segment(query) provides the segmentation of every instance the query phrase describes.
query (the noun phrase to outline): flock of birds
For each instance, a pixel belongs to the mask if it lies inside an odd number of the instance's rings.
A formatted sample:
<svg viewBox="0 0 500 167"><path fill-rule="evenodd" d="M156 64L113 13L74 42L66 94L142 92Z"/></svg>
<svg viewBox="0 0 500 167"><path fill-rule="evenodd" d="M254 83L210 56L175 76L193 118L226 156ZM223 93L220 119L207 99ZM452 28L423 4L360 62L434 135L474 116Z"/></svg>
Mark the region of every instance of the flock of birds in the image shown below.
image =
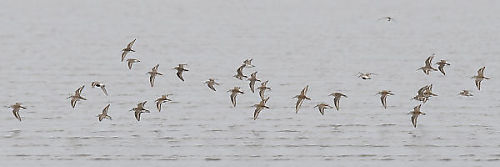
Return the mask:
<svg viewBox="0 0 500 167"><path fill-rule="evenodd" d="M243 69L255 67L252 63L252 59L243 60L243 64L237 68L236 73L233 77L242 80L245 78L249 81L249 86L252 93L255 93L255 86L256 82L261 82L261 85L256 89L259 90L260 100L258 104L253 105L255 108L253 116L254 121L258 118L259 113L264 109L270 109L266 104L270 97L265 97L265 91L272 89L267 86L268 80L263 82L257 78L257 72L250 73L250 77L243 74ZM417 125L417 119L419 115L426 115L421 110L421 106L427 102L432 96L439 96L432 92L432 84L423 87L418 90L416 96L412 98L422 103L413 108L413 111L409 112L412 124L416 129ZM427 75L434 71L439 71L444 75L446 75L444 68L450 65L446 60L441 60L435 64L438 65L437 69L433 67L432 59L436 56L434 54L425 59L425 66L418 68L417 71L421 70ZM131 52L135 52L132 48L136 40L135 38L122 50L121 61L126 61L130 71L135 63L141 62L139 59L131 58L125 60L126 56ZM75 91L74 95L68 97L72 108L75 108L77 102L88 99L82 97L82 92L85 86L84 84ZM147 100L139 103L129 111L134 111L134 115L137 121L140 121L141 113L151 113L145 106ZM301 90L300 94L295 96L298 99L294 107L297 114L304 100L312 100L307 95L308 85ZM484 75L485 66L477 70L477 75L472 77L478 90L481 90L481 82L486 79L490 79ZM149 76L150 87L154 87L155 77L164 75L158 71L159 65L157 64L148 72ZM230 98L233 107L236 107L237 102L236 98L238 94L244 94L240 87L235 87L227 91L231 93ZM340 107L340 100L342 97L347 98L348 96L340 92L335 92L328 95L333 97L333 104L338 111ZM387 97L395 94L388 90L383 90L377 93L380 97L383 108L387 109ZM21 117L19 114L20 109L26 109L20 102L7 107L12 108L13 116L21 122ZM157 109L160 112L163 103L173 101L167 97L172 94L165 94L155 100ZM180 80L184 82L183 73L190 70L186 69L187 64L180 64L172 69L177 70L177 75ZM103 108L102 113L97 115L99 121L106 119L113 119L108 113L110 103ZM105 85L99 81L95 81L91 83L91 88L100 88L107 97L108 95ZM215 87L219 85L212 77L204 82L211 90L216 91ZM325 109L334 108L330 105L325 103L320 103L315 106L319 111L322 116ZM358 77L364 80L369 80L374 73L359 73ZM467 96L473 96L469 90L464 90L458 95ZM386 20L390 21L393 19L387 16Z"/></svg>

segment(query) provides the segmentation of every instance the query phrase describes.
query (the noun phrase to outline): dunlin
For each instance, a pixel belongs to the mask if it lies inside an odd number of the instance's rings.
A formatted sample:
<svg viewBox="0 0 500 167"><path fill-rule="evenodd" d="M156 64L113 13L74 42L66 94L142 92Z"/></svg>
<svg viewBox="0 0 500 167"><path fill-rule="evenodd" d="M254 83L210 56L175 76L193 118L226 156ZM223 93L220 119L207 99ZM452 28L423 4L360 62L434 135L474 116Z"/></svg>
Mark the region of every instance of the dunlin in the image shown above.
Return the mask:
<svg viewBox="0 0 500 167"><path fill-rule="evenodd" d="M12 110L13 114L15 117L16 118L20 121L21 121L21 118L19 114L20 109L26 109L26 107L24 107L20 104L22 103L15 103L15 104L8 107L14 109Z"/></svg>
<svg viewBox="0 0 500 167"><path fill-rule="evenodd" d="M131 109L130 111L134 111L135 119L136 117L137 121L140 121L140 117L142 113L150 113L150 111L144 108L144 106L147 101L143 101L145 102L138 103L137 106L137 107Z"/></svg>
<svg viewBox="0 0 500 167"><path fill-rule="evenodd" d="M176 67L173 68L178 71L176 72L178 73L176 73L179 79L182 79L180 80L184 81L184 79L182 75L184 71L190 71L184 68L184 67L188 65L186 64L180 64Z"/></svg>
<svg viewBox="0 0 500 167"><path fill-rule="evenodd" d="M153 70L147 73L150 74L150 84L152 88L154 85L154 81L156 76L159 75L163 75L163 74L158 72L158 70L159 64L158 64L151 69Z"/></svg>
<svg viewBox="0 0 500 167"><path fill-rule="evenodd" d="M102 111L102 113L97 116L99 120L99 121L103 121L102 120L107 118L108 119L112 120L112 117L107 114L108 112L108 111L110 104L108 104Z"/></svg>
<svg viewBox="0 0 500 167"><path fill-rule="evenodd" d="M340 106L339 105L339 101L341 97L346 97L347 99L347 96L341 93L335 92L336 93L332 93L328 96L334 96L334 104L337 110L339 110Z"/></svg>
<svg viewBox="0 0 500 167"><path fill-rule="evenodd" d="M256 120L260 112L264 109L269 109L268 105L267 107L266 104L269 99L269 97L265 98L267 99L262 99L259 104L255 104L254 107L256 107L255 111L254 112L254 120Z"/></svg>
<svg viewBox="0 0 500 167"><path fill-rule="evenodd" d="M92 88L99 87L97 88L101 88L101 89L106 96L108 96L108 95L107 91L105 87L106 87L105 85L98 81L95 81L91 83Z"/></svg>
<svg viewBox="0 0 500 167"><path fill-rule="evenodd" d="M240 91L240 87L234 87L234 88L227 91L227 92L231 92L230 98L234 108L235 106L236 108L236 96L239 94L244 94L244 92Z"/></svg>
<svg viewBox="0 0 500 167"><path fill-rule="evenodd" d="M385 108L386 110L387 106L386 102L387 96L392 95L394 95L391 91L387 90L383 90L379 92L376 94L380 94L381 95L380 100L381 98L381 102L384 108Z"/></svg>
<svg viewBox="0 0 500 167"><path fill-rule="evenodd" d="M132 48L133 44L135 43L136 39L133 40L133 41L128 44L126 48L122 49L123 53L122 52L121 62L122 60L122 63L125 58L128 52L135 52Z"/></svg>
<svg viewBox="0 0 500 167"><path fill-rule="evenodd" d="M306 96L306 94L308 90L308 85L304 88L303 88L300 94L293 97L293 98L297 98L296 107L296 113L298 113L298 111L302 104L304 100L304 99L311 100L310 98Z"/></svg>
<svg viewBox="0 0 500 167"><path fill-rule="evenodd" d="M420 114L422 115L426 115L426 114L420 111L421 104L417 105L419 106L414 107L413 111L412 111L408 113L412 115L411 117L411 121L415 129L417 126L417 119Z"/></svg>
<svg viewBox="0 0 500 167"><path fill-rule="evenodd" d="M127 62L128 67L131 71L131 69L134 63L137 63L141 61L137 59L128 59L126 60Z"/></svg>
<svg viewBox="0 0 500 167"><path fill-rule="evenodd" d="M216 91L216 88L215 90L214 85L219 85L219 83L215 82L215 79L211 78L209 80L205 81L205 85L206 83L208 87L214 91Z"/></svg>
<svg viewBox="0 0 500 167"><path fill-rule="evenodd" d="M484 76L484 73L485 67L480 68L477 72L479 74L476 76L471 77L475 79L475 83L479 91L481 88L481 83L483 80L484 79L489 80L487 79L491 79L489 78Z"/></svg>
<svg viewBox="0 0 500 167"><path fill-rule="evenodd" d="M317 105L313 108L317 108L316 107L318 108L321 115L324 115L324 110L327 108L333 108L333 107L327 104L323 103Z"/></svg>

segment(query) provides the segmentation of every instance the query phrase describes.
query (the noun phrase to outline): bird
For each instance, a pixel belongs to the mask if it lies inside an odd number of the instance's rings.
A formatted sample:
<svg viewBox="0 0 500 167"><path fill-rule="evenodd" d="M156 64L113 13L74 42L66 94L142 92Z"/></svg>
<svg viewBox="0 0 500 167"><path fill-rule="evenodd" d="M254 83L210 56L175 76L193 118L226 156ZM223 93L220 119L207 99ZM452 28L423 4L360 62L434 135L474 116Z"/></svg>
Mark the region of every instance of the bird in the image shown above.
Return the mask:
<svg viewBox="0 0 500 167"><path fill-rule="evenodd" d="M327 108L333 108L333 107L329 105L324 103L321 103L317 105L313 108L317 108L316 107L318 108L321 115L324 115L324 110Z"/></svg>
<svg viewBox="0 0 500 167"><path fill-rule="evenodd" d="M347 96L341 93L335 92L336 93L332 93L328 96L334 96L334 104L337 110L339 110L339 101L341 97L346 97L347 99Z"/></svg>
<svg viewBox="0 0 500 167"><path fill-rule="evenodd" d="M422 104L417 105L419 106L414 107L413 111L412 111L407 114L411 114L412 115L411 117L411 121L415 129L417 126L417 119L420 114L422 115L426 115L426 114L420 111L421 106Z"/></svg>
<svg viewBox="0 0 500 167"><path fill-rule="evenodd" d="M256 76L257 72L253 72L255 73L252 73L250 78L248 80L250 81L249 86L252 92L253 94L254 92L255 82L257 81L261 82L261 80L257 79Z"/></svg>
<svg viewBox="0 0 500 167"><path fill-rule="evenodd" d="M435 54L432 54L432 56L430 56L426 59L425 64L425 66L423 67L418 68L420 69L416 69L418 70L416 71L421 70L427 75L429 75L429 74L431 70L433 71L437 71L437 69L433 68L432 65L432 59L434 58Z"/></svg>
<svg viewBox="0 0 500 167"><path fill-rule="evenodd" d="M184 79L182 75L184 71L190 71L186 69L183 67L187 65L188 64L180 64L176 67L173 68L177 70L177 74L178 78L182 80L183 82L184 80Z"/></svg>
<svg viewBox="0 0 500 167"><path fill-rule="evenodd" d="M208 79L210 80L205 81L205 85L206 83L208 87L214 91L216 91L216 88L215 90L214 85L219 85L219 83L215 82L215 79L211 78Z"/></svg>
<svg viewBox="0 0 500 167"><path fill-rule="evenodd" d="M439 71L444 75L446 75L445 70L444 72L444 67L448 65L449 66L450 64L445 60L441 60L435 64L439 65L438 66Z"/></svg>
<svg viewBox="0 0 500 167"><path fill-rule="evenodd" d="M237 74L232 77L234 77L238 79L243 80L243 78L247 78L248 77L243 74L243 69L246 65L244 64L242 65L236 70Z"/></svg>
<svg viewBox="0 0 500 167"><path fill-rule="evenodd" d="M234 108L235 106L236 108L236 96L239 94L243 94L245 93L241 91L240 88L241 87L234 87L234 88L227 91L227 92L231 92L230 98Z"/></svg>
<svg viewBox="0 0 500 167"><path fill-rule="evenodd" d="M102 89L103 93L107 96L108 96L107 89L106 91L105 85L98 81L95 81L91 83L92 88L98 87Z"/></svg>
<svg viewBox="0 0 500 167"><path fill-rule="evenodd" d="M127 59L126 62L127 60L127 64L130 71L134 63L142 62L140 60L136 59Z"/></svg>
<svg viewBox="0 0 500 167"><path fill-rule="evenodd" d="M269 109L268 105L267 107L266 104L269 99L269 97L268 97L264 99L261 99L260 103L259 104L255 104L254 107L256 107L255 111L254 112L254 118L252 119L256 120L260 112L264 109Z"/></svg>
<svg viewBox="0 0 500 167"><path fill-rule="evenodd" d="M87 99L81 96L81 93L84 88L85 85L82 85L82 86L78 88L75 92L75 95L73 95L69 97L67 97L71 99L71 103L70 103L73 109L75 107L77 102L81 100L87 100Z"/></svg>
<svg viewBox="0 0 500 167"><path fill-rule="evenodd" d="M110 106L110 104L108 104L102 111L102 113L97 115L99 121L103 121L102 120L107 118L108 119L112 120L112 117L107 114L108 112L108 110Z"/></svg>
<svg viewBox="0 0 500 167"><path fill-rule="evenodd" d="M390 22L394 20L392 17L387 16L385 17L380 18L377 20L387 20L385 21Z"/></svg>
<svg viewBox="0 0 500 167"><path fill-rule="evenodd" d="M21 118L19 114L20 109L26 109L26 107L22 106L22 104L17 102L13 105L11 105L8 107L14 109L12 110L13 114L15 117L16 118L20 121L21 121Z"/></svg>
<svg viewBox="0 0 500 167"><path fill-rule="evenodd" d="M392 95L394 95L391 91L387 90L383 90L379 92L376 94L380 94L381 95L380 100L381 98L381 102L383 106L385 109L387 108L386 101L387 96Z"/></svg>
<svg viewBox="0 0 500 167"><path fill-rule="evenodd" d="M358 75L359 73L358 77L364 80L371 79L371 75L374 75L374 73L363 73L359 72Z"/></svg>
<svg viewBox="0 0 500 167"><path fill-rule="evenodd" d="M158 70L159 64L158 64L151 69L153 70L147 73L150 74L150 84L152 88L154 85L154 81L156 76L159 75L163 75L163 74L158 72Z"/></svg>
<svg viewBox="0 0 500 167"><path fill-rule="evenodd" d="M159 112L161 111L161 107L162 103L164 103L172 101L173 100L166 98L170 95L172 94L165 94L167 95L162 95L162 96L155 100L157 108Z"/></svg>
<svg viewBox="0 0 500 167"><path fill-rule="evenodd" d="M306 94L308 90L308 85L304 88L303 88L300 94L293 97L293 98L297 98L296 107L295 105L296 111L296 115L298 112L298 111L302 104L304 100L304 99L311 100L311 98L307 97Z"/></svg>
<svg viewBox="0 0 500 167"><path fill-rule="evenodd" d="M140 117L142 113L150 113L150 111L144 108L144 106L147 101L143 101L145 102L141 102L137 104L137 107L131 109L130 111L134 111L135 119L136 117L137 121L140 121Z"/></svg>
<svg viewBox="0 0 500 167"><path fill-rule="evenodd" d="M489 78L484 76L484 73L485 67L480 68L477 72L479 74L476 76L471 77L475 79L476 88L477 87L479 91L481 88L481 83L483 80L484 79L489 80L487 79L491 79Z"/></svg>
<svg viewBox="0 0 500 167"><path fill-rule="evenodd" d="M122 49L123 53L122 52L121 62L122 60L122 63L125 58L128 52L135 52L132 48L133 44L135 43L136 39L133 40L133 41L128 44L126 48Z"/></svg>
<svg viewBox="0 0 500 167"><path fill-rule="evenodd" d="M246 59L247 60L244 60L243 64L246 66L244 67L251 68L256 66L252 65L252 60L254 59Z"/></svg>
<svg viewBox="0 0 500 167"><path fill-rule="evenodd" d="M431 97L435 96L439 96L438 95L432 92L432 84L428 85L427 85L421 88L417 91L417 94L413 99L420 101L424 103Z"/></svg>
<svg viewBox="0 0 500 167"><path fill-rule="evenodd" d="M262 100L263 98L264 100L264 96L265 90L271 90L271 88L266 86L268 85L266 84L270 81L267 80L267 81L261 83L261 86L257 88L259 90L259 94Z"/></svg>
<svg viewBox="0 0 500 167"><path fill-rule="evenodd" d="M470 97L468 96L473 96L473 94L468 90L463 90L458 94L460 95Z"/></svg>

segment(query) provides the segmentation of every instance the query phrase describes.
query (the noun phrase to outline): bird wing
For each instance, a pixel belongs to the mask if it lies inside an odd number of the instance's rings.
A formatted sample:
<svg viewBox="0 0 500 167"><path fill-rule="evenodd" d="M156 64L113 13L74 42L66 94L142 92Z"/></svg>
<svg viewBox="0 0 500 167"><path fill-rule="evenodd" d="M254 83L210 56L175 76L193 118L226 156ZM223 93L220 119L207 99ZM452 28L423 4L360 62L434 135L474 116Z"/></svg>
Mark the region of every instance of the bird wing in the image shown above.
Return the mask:
<svg viewBox="0 0 500 167"><path fill-rule="evenodd" d="M143 111L135 111L135 116L138 122L139 120L140 122L140 116L142 112Z"/></svg>
<svg viewBox="0 0 500 167"><path fill-rule="evenodd" d="M236 107L236 100L237 92L234 92L230 95L231 101L234 107Z"/></svg>
<svg viewBox="0 0 500 167"><path fill-rule="evenodd" d="M135 38L134 40L127 45L127 48L130 49L131 49L136 40Z"/></svg>
<svg viewBox="0 0 500 167"><path fill-rule="evenodd" d="M426 59L425 63L427 67L431 67L431 63L433 58L434 58L434 56L430 56Z"/></svg>
<svg viewBox="0 0 500 167"><path fill-rule="evenodd" d="M478 72L478 76L484 76L484 71L485 67L483 67L479 69Z"/></svg>
<svg viewBox="0 0 500 167"><path fill-rule="evenodd" d="M157 108L160 113L161 110L161 106L163 101L162 100L158 100L156 103Z"/></svg>
<svg viewBox="0 0 500 167"><path fill-rule="evenodd" d="M384 108L387 108L386 101L387 95L385 94L384 93L381 97L381 101Z"/></svg>
<svg viewBox="0 0 500 167"><path fill-rule="evenodd" d="M150 84L152 88L154 86L155 74L151 74L149 81L150 79Z"/></svg>
<svg viewBox="0 0 500 167"><path fill-rule="evenodd" d="M107 115L108 110L110 106L110 104L108 104L102 111L103 116L104 115Z"/></svg>
<svg viewBox="0 0 500 167"><path fill-rule="evenodd" d="M301 91L301 95L304 95L305 96L308 90L308 85Z"/></svg>
<svg viewBox="0 0 500 167"><path fill-rule="evenodd" d="M71 105L73 109L76 105L77 99L76 98L72 98L71 101Z"/></svg>
<svg viewBox="0 0 500 167"><path fill-rule="evenodd" d="M299 98L298 99L296 103L296 113L298 113L298 111L303 102L303 99Z"/></svg>
<svg viewBox="0 0 500 167"><path fill-rule="evenodd" d="M121 56L121 60L123 63L123 59L124 60L126 56L129 51L123 51L122 55Z"/></svg>
<svg viewBox="0 0 500 167"><path fill-rule="evenodd" d="M214 91L216 91L216 89L214 88L214 84L216 83L210 84L212 83L207 83L207 86Z"/></svg>
<svg viewBox="0 0 500 167"><path fill-rule="evenodd" d="M178 70L177 74L178 78L182 80L183 82L184 80L182 75L183 71L182 70Z"/></svg>
<svg viewBox="0 0 500 167"><path fill-rule="evenodd" d="M255 80L251 80L249 84L250 90L251 88L252 93L254 93Z"/></svg>
<svg viewBox="0 0 500 167"><path fill-rule="evenodd" d="M318 108L321 115L324 115L324 111L325 107L319 106Z"/></svg>
<svg viewBox="0 0 500 167"><path fill-rule="evenodd" d="M339 110L339 103L340 97L338 96L337 95L334 99L334 104L337 110Z"/></svg>
<svg viewBox="0 0 500 167"><path fill-rule="evenodd" d="M16 118L20 121L21 121L21 118L19 114L19 108L14 108L12 112L13 112L13 114L15 117Z"/></svg>
<svg viewBox="0 0 500 167"><path fill-rule="evenodd" d="M105 87L106 86L101 86L101 88L103 92L107 97L108 95L107 91Z"/></svg>
<svg viewBox="0 0 500 167"><path fill-rule="evenodd" d="M254 112L254 120L256 120L259 114L262 110L262 108L261 107L257 107Z"/></svg>
<svg viewBox="0 0 500 167"><path fill-rule="evenodd" d="M439 65L438 68L440 72L444 75L446 75L444 69L444 65Z"/></svg>

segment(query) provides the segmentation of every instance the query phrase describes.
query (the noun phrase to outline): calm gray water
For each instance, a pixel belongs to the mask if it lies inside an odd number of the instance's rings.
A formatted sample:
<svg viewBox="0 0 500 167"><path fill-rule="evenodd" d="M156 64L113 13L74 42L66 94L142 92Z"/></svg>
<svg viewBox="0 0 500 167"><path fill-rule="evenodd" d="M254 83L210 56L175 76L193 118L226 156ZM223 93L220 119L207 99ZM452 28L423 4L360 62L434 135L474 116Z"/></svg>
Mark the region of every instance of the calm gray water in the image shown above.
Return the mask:
<svg viewBox="0 0 500 167"><path fill-rule="evenodd" d="M21 102L29 108L21 111L22 122L16 121L9 109L4 108L0 118L0 166L63 166L76 165L95 166L180 165L195 166L226 165L249 166L300 166L311 165L362 166L442 165L449 166L495 166L500 164L500 107L499 90L500 38L500 2L491 0L396 1L258 0L254 1L222 0L132 1L2 0L0 11L0 43L2 64L0 68L0 102L2 106ZM254 121L252 105L259 102L258 93L252 94L249 90L247 81L241 81L231 77L243 60L252 57L255 68L245 69L245 75L257 70L259 79L270 80L269 105L271 109L262 111L258 120ZM419 128L412 128L408 113L418 102L410 100L419 88L427 84L433 84L435 93L440 94L422 106L427 115L419 117ZM428 76L417 70L432 53L437 53L434 63L443 58L452 64L446 68L447 77L435 71ZM341 100L341 111L329 110L322 117L314 106L320 102L333 103L333 98L327 95L335 91L341 91L350 97ZM126 57L142 60L130 70L120 61L121 49L136 37L135 52ZM313 99L305 102L297 115L294 110L295 97L306 84L310 86L308 95ZM83 84L87 85L82 94L89 99L79 103L73 110L67 97ZM493 79L484 81L480 93L475 87L472 77L481 66L486 66L485 74ZM145 107L153 111L149 114L143 114L140 122L136 121L130 109L143 100L149 101ZM165 104L162 112L156 112L153 100L165 93L173 93L174 103ZM381 89L390 89L397 95L388 97L389 108L384 111L376 94ZM232 108L227 90L240 85L246 93L238 96L238 107ZM155 64L160 64L159 71L165 74L156 78L156 87L150 88L147 73ZM188 63L190 71L184 74L185 82L180 81L172 68L180 63ZM104 96L100 89L90 89L90 81L104 81L111 96ZM216 78L221 84L216 92L211 91L202 82L211 77ZM96 116L109 102L111 119L98 122ZM356 77L357 72L377 72L372 80L362 80ZM473 90L475 96L466 98L457 95L461 89ZM393 22L377 20L386 16L395 17Z"/></svg>

